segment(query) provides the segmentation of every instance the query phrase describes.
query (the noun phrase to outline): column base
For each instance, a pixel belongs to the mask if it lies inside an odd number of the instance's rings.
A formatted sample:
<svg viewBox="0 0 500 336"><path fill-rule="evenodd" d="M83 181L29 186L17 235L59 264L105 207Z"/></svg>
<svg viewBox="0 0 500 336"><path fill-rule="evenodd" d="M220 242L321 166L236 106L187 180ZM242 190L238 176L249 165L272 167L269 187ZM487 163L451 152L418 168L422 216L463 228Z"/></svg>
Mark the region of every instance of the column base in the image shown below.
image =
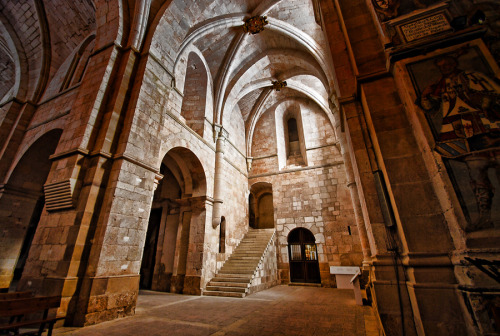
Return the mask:
<svg viewBox="0 0 500 336"><path fill-rule="evenodd" d="M124 276L96 277L84 279L76 313L73 319L72 324L76 326L87 326L135 314L135 309L138 295L140 275L126 275ZM85 293L89 293L89 297L85 297Z"/></svg>

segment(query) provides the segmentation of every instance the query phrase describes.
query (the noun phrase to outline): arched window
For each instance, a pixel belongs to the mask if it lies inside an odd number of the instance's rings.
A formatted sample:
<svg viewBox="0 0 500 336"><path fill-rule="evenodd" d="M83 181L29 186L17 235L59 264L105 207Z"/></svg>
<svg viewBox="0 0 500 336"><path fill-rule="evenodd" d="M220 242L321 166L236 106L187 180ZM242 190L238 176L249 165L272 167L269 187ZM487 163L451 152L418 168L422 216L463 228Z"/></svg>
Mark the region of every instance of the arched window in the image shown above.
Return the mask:
<svg viewBox="0 0 500 336"><path fill-rule="evenodd" d="M291 118L287 120L288 136L288 145L289 151L287 157L300 154L300 147L298 131L297 122L295 118Z"/></svg>
<svg viewBox="0 0 500 336"><path fill-rule="evenodd" d="M89 61L90 60L90 56L95 46L95 35L92 34L83 42L79 49L73 57L72 61L61 84L60 91L63 91L81 82Z"/></svg>
<svg viewBox="0 0 500 336"><path fill-rule="evenodd" d="M290 142L299 141L298 130L297 126L297 122L295 118L290 118L287 123L288 127L288 134L289 140Z"/></svg>
<svg viewBox="0 0 500 336"><path fill-rule="evenodd" d="M284 122L285 132L286 152L287 166L303 166L307 165L306 154L302 125L301 120L300 112L294 112L293 111L286 116L285 117Z"/></svg>

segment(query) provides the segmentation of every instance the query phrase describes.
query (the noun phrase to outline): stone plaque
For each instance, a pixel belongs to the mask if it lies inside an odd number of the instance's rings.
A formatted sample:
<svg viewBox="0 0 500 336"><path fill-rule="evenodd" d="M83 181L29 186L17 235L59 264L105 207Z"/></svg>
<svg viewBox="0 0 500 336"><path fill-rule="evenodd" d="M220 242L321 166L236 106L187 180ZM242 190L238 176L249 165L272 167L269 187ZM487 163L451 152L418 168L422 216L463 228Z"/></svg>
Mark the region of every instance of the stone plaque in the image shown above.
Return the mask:
<svg viewBox="0 0 500 336"><path fill-rule="evenodd" d="M445 31L451 30L451 26L443 13L440 13L435 15L426 17L426 18L403 25L399 26L407 42L413 41Z"/></svg>
<svg viewBox="0 0 500 336"><path fill-rule="evenodd" d="M338 274L353 275L360 271L360 267L354 266L330 266L330 274Z"/></svg>

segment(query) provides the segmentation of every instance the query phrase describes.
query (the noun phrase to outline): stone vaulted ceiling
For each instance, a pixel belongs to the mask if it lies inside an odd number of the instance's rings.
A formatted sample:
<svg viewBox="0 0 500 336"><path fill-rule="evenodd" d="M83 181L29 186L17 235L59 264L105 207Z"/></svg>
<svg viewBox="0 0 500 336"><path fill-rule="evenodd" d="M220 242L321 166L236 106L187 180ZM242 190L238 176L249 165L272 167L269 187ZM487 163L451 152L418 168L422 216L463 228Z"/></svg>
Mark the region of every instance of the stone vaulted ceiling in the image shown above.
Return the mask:
<svg viewBox="0 0 500 336"><path fill-rule="evenodd" d="M203 58L213 90L214 122L223 126L239 113L246 124L247 142L251 142L251 135L259 117L284 99L308 99L328 113L328 99L332 92L332 77L327 45L321 26L315 20L313 5L311 0L254 1L199 1L188 6L181 0L172 2L163 15L152 42L152 48L166 64L172 64L175 73L180 63L187 62L188 54L194 51ZM244 20L255 16L266 16L268 23L262 32L255 34L246 33L243 28ZM272 90L272 82L277 80L286 81L289 86L279 92ZM184 83L180 82L176 84L179 90L183 90ZM167 40L170 48L165 48ZM179 20L178 13L183 13Z"/></svg>
<svg viewBox="0 0 500 336"><path fill-rule="evenodd" d="M234 118L241 118L245 124L247 143L252 141L253 128L261 116L285 99L308 99L328 113L328 99L333 91L331 64L326 40L320 25L316 22L312 0L218 0L214 1L156 0L122 1L124 19L122 23L134 26L138 17L147 17L146 34L143 46L148 47L178 79L187 73L178 74L178 64L187 63L190 53L195 52L206 68L209 92L213 107L213 122L224 126ZM96 20L96 2L92 0L82 0L67 2L51 0L38 1L38 6L33 5L33 0L1 0L0 8L16 8L3 22L0 36L5 66L0 70L5 78L11 81L21 81L25 78L40 78L38 82L32 80L25 96L40 98L53 79L63 76L57 70L69 66L73 53L90 35L95 34L99 24ZM266 16L268 23L263 31L253 35L244 31L243 26L244 21L254 16ZM286 89L279 92L272 90L272 81L286 81L288 85ZM14 52L16 41L34 41ZM183 93L185 78L176 82L177 89ZM17 27L24 23L34 28L27 31ZM135 36L123 36L121 44L126 45L126 39L132 40ZM24 74L15 73L16 69L26 69ZM0 92L1 96L11 96L6 92ZM13 1L16 5L6 6Z"/></svg>

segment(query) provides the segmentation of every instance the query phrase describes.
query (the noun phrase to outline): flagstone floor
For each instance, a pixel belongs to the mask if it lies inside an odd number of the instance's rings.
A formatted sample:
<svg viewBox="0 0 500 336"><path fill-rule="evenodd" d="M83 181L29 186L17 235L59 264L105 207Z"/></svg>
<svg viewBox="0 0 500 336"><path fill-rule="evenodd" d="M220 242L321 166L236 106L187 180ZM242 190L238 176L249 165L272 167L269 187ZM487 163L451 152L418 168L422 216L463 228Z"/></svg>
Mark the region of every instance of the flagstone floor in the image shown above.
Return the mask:
<svg viewBox="0 0 500 336"><path fill-rule="evenodd" d="M82 328L60 328L55 330L54 335L83 335L87 336L132 335L148 336L179 335L185 336L190 335L236 336L253 335L263 336L268 335L314 335L323 336L327 335L380 336L376 320L371 307L355 305L353 290L313 287L283 286L276 287L241 298L231 298L182 295L141 290L135 315L133 316Z"/></svg>

